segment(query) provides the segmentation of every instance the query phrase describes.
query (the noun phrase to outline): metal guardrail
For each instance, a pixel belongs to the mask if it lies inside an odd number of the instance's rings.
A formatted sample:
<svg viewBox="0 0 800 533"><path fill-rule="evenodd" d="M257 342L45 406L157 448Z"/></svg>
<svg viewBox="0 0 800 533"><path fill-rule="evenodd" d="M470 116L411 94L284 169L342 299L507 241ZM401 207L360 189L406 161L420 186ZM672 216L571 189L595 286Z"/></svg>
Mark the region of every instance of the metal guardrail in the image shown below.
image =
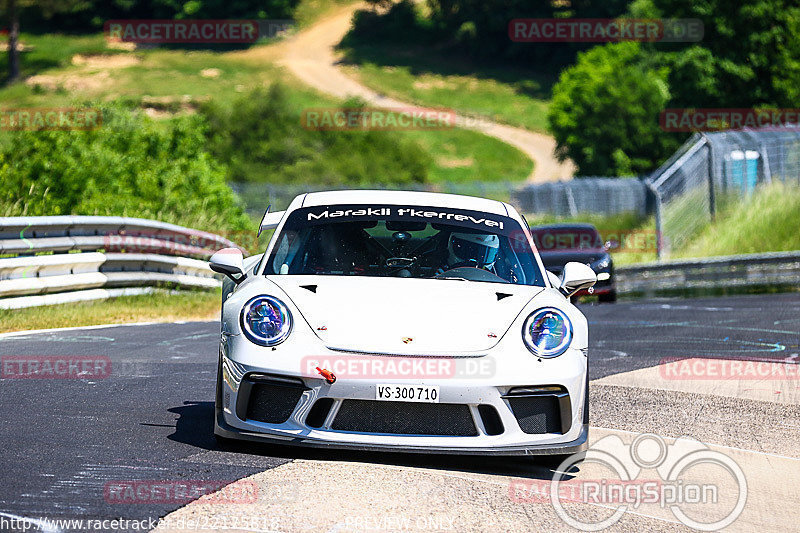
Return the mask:
<svg viewBox="0 0 800 533"><path fill-rule="evenodd" d="M773 287L800 286L800 251L752 254L672 261L619 267L615 270L618 292L622 294L650 294L688 290L706 290L757 287L769 286Z"/></svg>
<svg viewBox="0 0 800 533"><path fill-rule="evenodd" d="M0 259L0 308L10 309L111 297L144 292L144 288L164 284L185 288L209 289L218 287L222 284L204 260L220 248L238 246L221 236L162 222L126 217L71 216L0 218L0 254L13 256Z"/></svg>

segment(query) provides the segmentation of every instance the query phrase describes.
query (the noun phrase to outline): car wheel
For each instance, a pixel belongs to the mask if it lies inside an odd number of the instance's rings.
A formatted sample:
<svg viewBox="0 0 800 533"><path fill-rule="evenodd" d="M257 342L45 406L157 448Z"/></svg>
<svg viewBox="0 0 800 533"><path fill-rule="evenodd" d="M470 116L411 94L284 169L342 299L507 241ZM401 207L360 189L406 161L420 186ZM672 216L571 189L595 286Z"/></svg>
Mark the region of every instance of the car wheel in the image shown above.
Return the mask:
<svg viewBox="0 0 800 533"><path fill-rule="evenodd" d="M613 303L617 301L617 295L615 290L608 293L598 295L598 301L601 303Z"/></svg>

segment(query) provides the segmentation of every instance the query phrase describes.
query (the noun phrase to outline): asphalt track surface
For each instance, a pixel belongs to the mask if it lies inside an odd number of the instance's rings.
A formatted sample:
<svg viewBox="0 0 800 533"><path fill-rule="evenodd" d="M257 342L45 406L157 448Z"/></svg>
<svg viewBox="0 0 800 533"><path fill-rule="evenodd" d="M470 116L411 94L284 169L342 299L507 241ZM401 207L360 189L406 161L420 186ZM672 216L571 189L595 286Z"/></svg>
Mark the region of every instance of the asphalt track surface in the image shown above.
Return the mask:
<svg viewBox="0 0 800 533"><path fill-rule="evenodd" d="M232 481L283 465L295 459L347 461L468 472L476 471L474 458L331 452L246 444L233 450L217 450L211 433L219 325L212 322L113 327L49 332L0 338L0 356L105 356L111 359L112 374L104 380L0 379L0 403L4 412L0 442L0 517L57 518L158 518L183 506L181 502L158 504L121 504L109 501L104 492L105 483L123 480L187 480ZM717 298L638 300L611 305L581 305L590 322L590 379L595 381L632 371L655 367L667 357L730 358L745 357L779 361L795 358L800 350L800 293ZM592 394L592 425L636 431L669 430L674 411L691 407L691 397L661 393L638 397ZM780 424L798 412L768 411L752 418L752 431L764 432L764 442L771 442L770 415ZM747 437L720 430L701 437L723 445L748 445ZM796 454L798 432L795 425L788 442L765 443L765 452ZM514 459L491 460L488 467L508 476L526 464ZM747 425L747 417L740 416L735 423Z"/></svg>

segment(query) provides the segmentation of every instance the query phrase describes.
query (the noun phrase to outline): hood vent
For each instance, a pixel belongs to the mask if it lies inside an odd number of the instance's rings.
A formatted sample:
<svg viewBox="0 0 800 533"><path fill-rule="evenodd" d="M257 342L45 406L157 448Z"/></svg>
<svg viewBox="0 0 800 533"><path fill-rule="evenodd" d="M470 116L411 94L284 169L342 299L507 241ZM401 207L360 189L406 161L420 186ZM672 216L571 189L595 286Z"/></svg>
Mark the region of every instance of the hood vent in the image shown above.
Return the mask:
<svg viewBox="0 0 800 533"><path fill-rule="evenodd" d="M497 292L496 291L497 301L503 300L505 298L513 296L512 294Z"/></svg>
<svg viewBox="0 0 800 533"><path fill-rule="evenodd" d="M300 287L309 291L313 293L316 293L317 291L317 285L301 285Z"/></svg>

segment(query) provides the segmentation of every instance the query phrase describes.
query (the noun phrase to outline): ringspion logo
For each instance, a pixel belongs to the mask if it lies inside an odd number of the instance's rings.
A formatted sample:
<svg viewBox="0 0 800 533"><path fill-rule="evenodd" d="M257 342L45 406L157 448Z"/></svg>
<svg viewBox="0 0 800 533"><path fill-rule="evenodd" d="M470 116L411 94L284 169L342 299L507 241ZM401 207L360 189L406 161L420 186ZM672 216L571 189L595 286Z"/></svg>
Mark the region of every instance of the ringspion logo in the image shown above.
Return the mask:
<svg viewBox="0 0 800 533"><path fill-rule="evenodd" d="M600 531L613 526L628 512L661 509L668 509L677 520L688 527L702 531L716 531L729 526L741 515L747 500L748 484L743 470L731 457L689 437L680 437L670 444L656 434L638 434L629 444L613 433L602 438L590 446L586 452L572 455L555 468L552 480L542 482L526 479L511 479L509 486L509 498L516 503L549 503L566 524L580 531ZM588 515L580 512L581 506L569 505L575 502L592 505L603 512ZM592 478L581 478L581 471L592 472ZM574 467L579 464L581 468L577 473Z"/></svg>

